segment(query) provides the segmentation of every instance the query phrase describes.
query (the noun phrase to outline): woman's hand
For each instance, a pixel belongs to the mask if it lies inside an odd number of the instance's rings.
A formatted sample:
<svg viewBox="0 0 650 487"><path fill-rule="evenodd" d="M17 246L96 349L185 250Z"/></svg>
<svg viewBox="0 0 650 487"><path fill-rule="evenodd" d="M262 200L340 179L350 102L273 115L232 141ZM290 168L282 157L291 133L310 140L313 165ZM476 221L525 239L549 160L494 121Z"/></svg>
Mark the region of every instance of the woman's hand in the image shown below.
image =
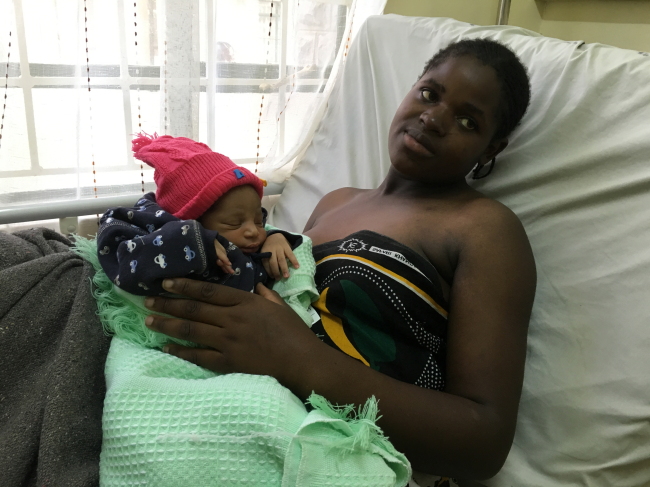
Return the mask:
<svg viewBox="0 0 650 487"><path fill-rule="evenodd" d="M169 318L158 315L150 315L145 322L148 327L163 334L197 343L210 348L190 348L175 344L168 345L164 351L216 372L225 373L237 372L273 376L281 383L291 389L292 384L303 379L305 374L305 364L309 361L310 351L322 345L320 341L289 306L278 304L261 296L221 285L180 278L164 280L163 287L168 291L185 296L189 299L168 299L160 297L149 297L144 304L154 312L169 314L178 318Z"/></svg>
<svg viewBox="0 0 650 487"><path fill-rule="evenodd" d="M289 278L289 272L287 259L295 269L299 268L299 263L292 250L286 238L280 232L267 237L260 251L261 253L266 252L271 252L272 256L268 259L263 259L262 263L268 275L274 279Z"/></svg>

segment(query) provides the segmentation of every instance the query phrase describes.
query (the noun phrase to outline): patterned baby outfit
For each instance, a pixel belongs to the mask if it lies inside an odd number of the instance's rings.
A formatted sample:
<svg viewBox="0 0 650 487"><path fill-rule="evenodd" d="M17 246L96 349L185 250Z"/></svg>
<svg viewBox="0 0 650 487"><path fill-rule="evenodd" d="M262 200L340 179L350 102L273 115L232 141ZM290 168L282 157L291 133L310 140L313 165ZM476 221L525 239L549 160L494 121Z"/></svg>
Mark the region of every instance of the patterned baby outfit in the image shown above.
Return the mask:
<svg viewBox="0 0 650 487"><path fill-rule="evenodd" d="M136 295L147 296L163 294L162 279L170 277L187 277L222 284L246 291L252 291L258 282L265 283L270 280L260 260L270 257L270 253L258 253L246 254L215 231L206 229L197 220L182 220L165 211L157 204L154 193L148 193L131 208L120 207L108 210L101 218L97 239L99 260L105 272L119 288ZM217 257L214 245L215 238L225 248L235 273L227 274L216 265ZM293 250L302 243L302 236L279 230L272 230L268 234L283 233Z"/></svg>

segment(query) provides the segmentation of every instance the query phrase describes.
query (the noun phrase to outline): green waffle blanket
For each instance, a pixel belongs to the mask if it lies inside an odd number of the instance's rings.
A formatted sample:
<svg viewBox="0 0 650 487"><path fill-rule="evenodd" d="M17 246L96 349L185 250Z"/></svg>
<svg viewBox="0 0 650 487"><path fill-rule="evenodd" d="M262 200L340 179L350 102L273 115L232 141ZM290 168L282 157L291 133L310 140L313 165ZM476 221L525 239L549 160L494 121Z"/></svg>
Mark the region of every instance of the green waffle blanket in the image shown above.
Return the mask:
<svg viewBox="0 0 650 487"><path fill-rule="evenodd" d="M169 338L146 329L142 320L149 312L120 293L98 265L95 242L78 238L75 249L94 265L96 273L93 278L94 292L103 326L114 335L106 362L105 372L107 389L102 420L103 440L100 461L100 486L107 486L255 486L350 486L359 487L406 486L411 473L410 464L404 455L397 452L375 423L378 414L377 402L373 396L358 413L351 406L335 407L314 393L308 401L313 408L309 411L297 397L271 377L240 374L219 375L158 350Z"/></svg>

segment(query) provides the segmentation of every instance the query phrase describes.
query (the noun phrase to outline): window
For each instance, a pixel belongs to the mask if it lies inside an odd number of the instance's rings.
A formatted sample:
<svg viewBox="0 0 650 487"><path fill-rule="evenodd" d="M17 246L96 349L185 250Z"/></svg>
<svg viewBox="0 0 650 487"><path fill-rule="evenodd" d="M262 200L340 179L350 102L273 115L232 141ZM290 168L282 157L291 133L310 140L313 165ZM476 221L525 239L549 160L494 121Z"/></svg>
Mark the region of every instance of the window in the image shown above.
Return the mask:
<svg viewBox="0 0 650 487"><path fill-rule="evenodd" d="M328 80L350 35L350 0L118 0L111 2L96 0L4 0L0 5L0 76L5 79L6 108L0 143L0 208L63 201L82 201L97 197L138 194L154 189L152 170L131 157L130 145L131 136L139 131L197 138L241 164L256 169L268 159L279 160L299 142L319 103L324 103Z"/></svg>

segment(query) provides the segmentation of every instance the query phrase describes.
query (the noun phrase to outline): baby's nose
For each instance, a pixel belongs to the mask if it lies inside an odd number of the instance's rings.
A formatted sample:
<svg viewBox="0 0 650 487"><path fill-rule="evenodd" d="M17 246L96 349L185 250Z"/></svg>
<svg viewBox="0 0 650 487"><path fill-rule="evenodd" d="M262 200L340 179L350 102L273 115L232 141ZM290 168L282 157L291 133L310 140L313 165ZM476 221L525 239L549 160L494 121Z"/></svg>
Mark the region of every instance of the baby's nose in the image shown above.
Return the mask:
<svg viewBox="0 0 650 487"><path fill-rule="evenodd" d="M258 236L259 232L258 228L256 227L258 226L253 223L247 223L245 227L244 232L245 236L249 238L254 238Z"/></svg>

